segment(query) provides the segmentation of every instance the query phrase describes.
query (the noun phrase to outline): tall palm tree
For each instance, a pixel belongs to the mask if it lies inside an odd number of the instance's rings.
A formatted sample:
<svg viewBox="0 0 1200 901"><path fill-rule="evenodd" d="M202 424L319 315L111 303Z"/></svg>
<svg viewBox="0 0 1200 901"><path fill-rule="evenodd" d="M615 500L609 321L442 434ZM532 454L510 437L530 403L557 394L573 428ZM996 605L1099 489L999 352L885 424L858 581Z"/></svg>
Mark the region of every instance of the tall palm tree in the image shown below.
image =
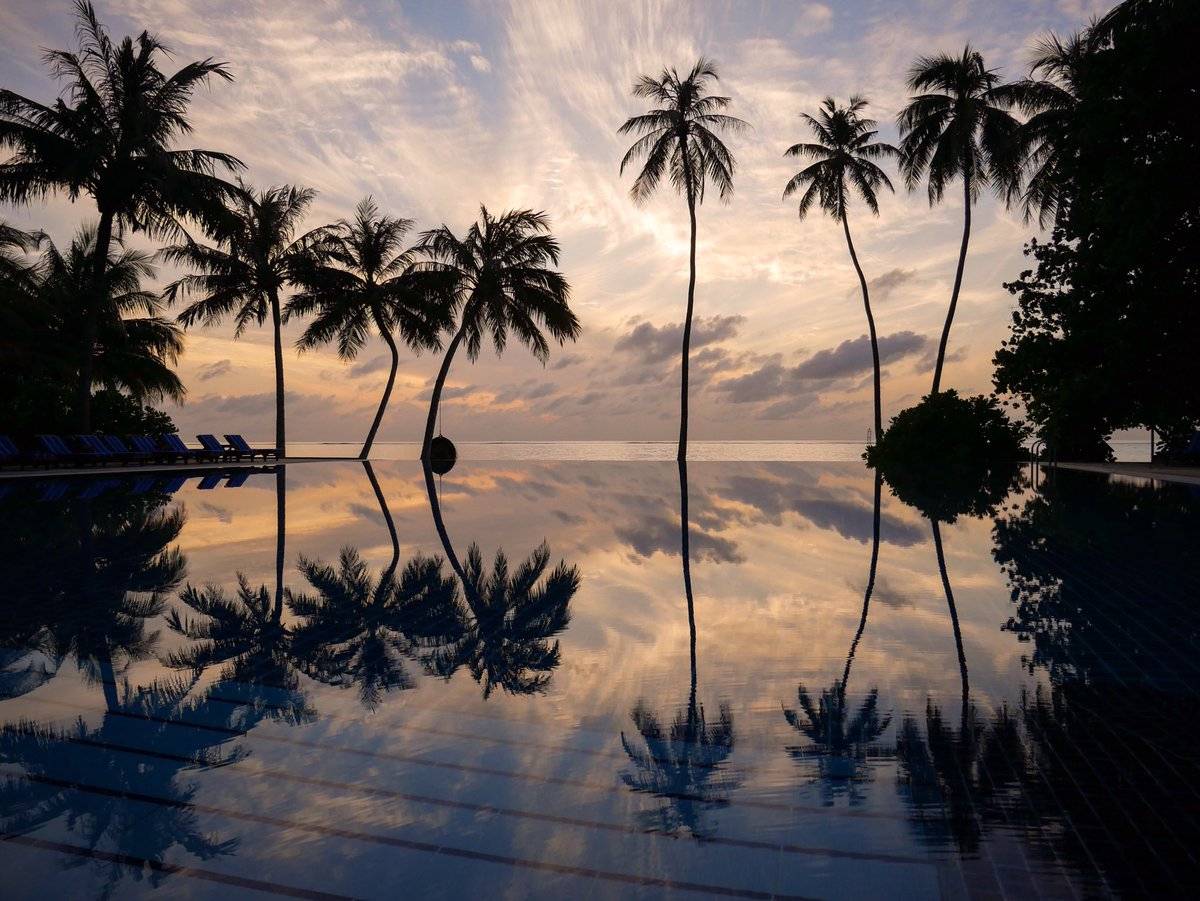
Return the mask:
<svg viewBox="0 0 1200 901"><path fill-rule="evenodd" d="M797 143L786 151L785 155L815 160L789 180L782 195L785 199L805 187L799 206L799 215L802 220L815 203L843 227L850 255L860 282L872 349L874 380L874 432L877 441L882 432L881 391L881 371L877 335L869 297L868 285L851 239L847 212L851 193L855 191L872 213L878 215L877 191L881 186L894 191L888 176L873 160L899 156L899 151L891 145L873 140L877 133L874 120L859 116L868 103L864 97L852 96L847 106L841 109L832 97L826 97L816 117L806 114L801 114L815 136L816 143Z"/></svg>
<svg viewBox="0 0 1200 901"><path fill-rule="evenodd" d="M180 327L162 315L164 304L158 293L144 290L141 282L157 275L150 254L116 245L108 255L98 290L95 285L92 264L98 234L94 226L83 226L64 253L50 241L36 268L33 303L44 334L37 336L51 367L74 374L90 369L91 386L125 390L138 399L162 400L166 396L178 401L184 397L185 389L173 368L184 348Z"/></svg>
<svg viewBox="0 0 1200 901"><path fill-rule="evenodd" d="M959 57L943 54L918 58L909 70L907 88L918 93L899 114L897 123L901 133L901 168L910 191L925 177L930 206L941 201L947 186L957 177L963 182L964 229L948 311L939 344L931 393L939 393L948 340L959 296L971 230L971 208L983 188L991 187L1002 197L1010 198L1020 172L1018 122L1008 111L1014 102L1011 91L1002 90L999 73L986 67L982 55L968 44Z"/></svg>
<svg viewBox="0 0 1200 901"><path fill-rule="evenodd" d="M629 118L618 130L618 134L638 136L621 161L620 172L640 159L645 161L630 191L635 203L643 203L652 195L666 173L673 187L684 195L688 207L690 227L689 280L687 305L683 331L681 365L681 414L678 459L685 459L687 446L689 358L696 278L697 205L702 202L709 181L717 188L721 199L726 202L732 195L735 160L718 135L722 132L737 134L748 128L746 122L721 112L729 106L731 98L707 93L710 83L719 80L715 64L702 56L686 76L681 77L675 68L665 69L658 76L640 75L632 89L633 96L651 100L656 106L646 113Z"/></svg>
<svg viewBox="0 0 1200 901"><path fill-rule="evenodd" d="M0 201L23 204L60 191L73 200L86 193L95 201L99 217L92 256L92 275L97 291L108 263L112 237L124 229L143 230L155 237L179 234L182 220L191 218L210 228L224 219L223 201L237 193L237 188L217 176L218 171L233 171L243 166L234 156L210 150L173 148L175 141L192 130L186 114L194 91L214 77L233 80L225 64L210 59L188 63L169 77L159 69L159 58L170 53L158 38L146 32L114 42L100 23L90 1L75 0L77 50L50 50L44 55L52 75L65 84L65 93L49 106L0 88L0 146L13 152L0 166ZM87 356L78 374L78 412L81 431L89 431L93 359ZM97 307L91 304L82 321L85 342L94 342L99 325Z"/></svg>
<svg viewBox="0 0 1200 901"><path fill-rule="evenodd" d="M25 257L26 253L37 248L46 237L42 232L25 232L0 220L0 286L7 287L28 277L32 267Z"/></svg>
<svg viewBox="0 0 1200 901"><path fill-rule="evenodd" d="M339 357L353 361L375 329L388 347L392 361L383 394L359 457L367 459L392 393L399 362L397 335L413 350L441 349L440 331L452 327L452 305L439 301L434 289L440 283L436 273L421 271L414 248L404 248L404 239L414 223L409 219L381 216L371 196L357 204L354 221L342 220L329 228L322 243L326 258L300 270L296 276L304 289L288 302L284 317L317 314L296 344L303 350L336 340Z"/></svg>
<svg viewBox="0 0 1200 901"><path fill-rule="evenodd" d="M169 284L163 292L170 302L187 297L196 297L177 317L186 328L199 323L212 327L231 314L235 317L235 339L252 323L261 326L270 315L273 331L276 399L276 448L281 458L286 455L284 370L281 329L282 317L281 292L302 266L309 266L314 255L320 253L322 230L315 230L295 238L295 233L316 192L289 185L275 186L256 193L240 181L240 193L231 201L225 222L209 230L219 243L214 247L198 243L189 236L184 242L164 248L160 255L169 262L197 270Z"/></svg>
<svg viewBox="0 0 1200 901"><path fill-rule="evenodd" d="M423 233L418 249L429 260L420 268L442 279L444 295L459 318L458 327L447 348L433 388L420 459L428 461L442 390L456 351L465 340L469 360L476 361L486 336L490 335L497 354L504 352L509 331L545 365L551 349L542 328L560 345L579 336L582 327L569 306L570 285L556 267L559 261L559 244L550 232L549 220L544 213L527 210L510 211L495 217L483 206L479 218L460 240L446 226Z"/></svg>

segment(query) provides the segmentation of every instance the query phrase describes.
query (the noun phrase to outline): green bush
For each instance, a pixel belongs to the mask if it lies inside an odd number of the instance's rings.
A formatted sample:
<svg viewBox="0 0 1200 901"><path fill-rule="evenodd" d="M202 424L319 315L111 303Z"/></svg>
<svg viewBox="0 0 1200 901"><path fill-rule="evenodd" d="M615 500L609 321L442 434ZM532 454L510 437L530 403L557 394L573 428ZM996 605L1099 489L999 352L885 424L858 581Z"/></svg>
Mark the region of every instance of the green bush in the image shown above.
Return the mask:
<svg viewBox="0 0 1200 901"><path fill-rule="evenodd" d="M1025 425L1008 420L995 397L976 396L964 398L952 390L926 396L920 403L898 414L875 445L869 447L863 455L869 466L878 469L897 497L929 517L951 523L960 515L988 516L1009 491L1017 475L1017 463L1027 455L1022 445L1029 432Z"/></svg>

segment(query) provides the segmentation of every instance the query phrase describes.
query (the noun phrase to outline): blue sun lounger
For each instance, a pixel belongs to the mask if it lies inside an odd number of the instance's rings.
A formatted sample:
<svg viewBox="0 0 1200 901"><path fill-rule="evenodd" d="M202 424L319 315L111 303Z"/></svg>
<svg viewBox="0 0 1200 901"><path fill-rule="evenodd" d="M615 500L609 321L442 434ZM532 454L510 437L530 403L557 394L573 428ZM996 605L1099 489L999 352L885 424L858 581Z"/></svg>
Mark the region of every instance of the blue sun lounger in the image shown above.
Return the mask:
<svg viewBox="0 0 1200 901"><path fill-rule="evenodd" d="M221 473L207 475L201 480L197 486L199 490L210 490L215 489L223 477Z"/></svg>
<svg viewBox="0 0 1200 901"><path fill-rule="evenodd" d="M250 469L241 469L229 477L224 486L226 488L238 488L245 484L251 473Z"/></svg>
<svg viewBox="0 0 1200 901"><path fill-rule="evenodd" d="M212 454L224 459L238 459L243 455L234 449L223 445L213 434L198 434L197 437L204 449Z"/></svg>
<svg viewBox="0 0 1200 901"><path fill-rule="evenodd" d="M232 449L242 455L250 457L252 459L257 456L264 458L273 457L278 458L278 452L277 448L252 448L242 435L238 434L226 434L224 437Z"/></svg>

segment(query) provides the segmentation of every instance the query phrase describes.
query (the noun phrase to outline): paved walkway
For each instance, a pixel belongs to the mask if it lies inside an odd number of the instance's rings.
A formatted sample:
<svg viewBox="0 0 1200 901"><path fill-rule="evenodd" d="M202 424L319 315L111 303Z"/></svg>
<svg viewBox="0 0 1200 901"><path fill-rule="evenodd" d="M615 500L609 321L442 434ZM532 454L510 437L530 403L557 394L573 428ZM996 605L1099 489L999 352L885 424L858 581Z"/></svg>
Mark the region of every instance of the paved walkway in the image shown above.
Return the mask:
<svg viewBox="0 0 1200 901"><path fill-rule="evenodd" d="M1169 466L1150 463L1081 463L1059 462L1053 465L1063 469L1097 472L1135 477L1200 485L1200 467L1191 467Z"/></svg>

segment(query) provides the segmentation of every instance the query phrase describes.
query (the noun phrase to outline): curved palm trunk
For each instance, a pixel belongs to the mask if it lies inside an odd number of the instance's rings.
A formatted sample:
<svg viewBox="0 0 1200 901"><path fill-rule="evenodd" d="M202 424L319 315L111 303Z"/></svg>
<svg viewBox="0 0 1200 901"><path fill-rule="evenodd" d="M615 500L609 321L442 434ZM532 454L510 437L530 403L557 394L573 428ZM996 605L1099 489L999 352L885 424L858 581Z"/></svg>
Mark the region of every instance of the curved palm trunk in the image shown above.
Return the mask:
<svg viewBox="0 0 1200 901"><path fill-rule="evenodd" d="M421 459L426 464L430 459L430 447L436 422L440 399L453 357L464 337L469 310L464 309L462 323L448 347L433 388L424 436L422 444Z"/></svg>
<svg viewBox="0 0 1200 901"><path fill-rule="evenodd" d="M385 577L393 574L398 566L400 555L400 547L396 527L380 485L369 461L363 459L363 465L371 485L388 530L392 546L392 558L388 567L385 571Z"/></svg>
<svg viewBox="0 0 1200 901"><path fill-rule="evenodd" d="M281 621L283 606L285 557L286 519L286 466L279 466L276 470L277 532L275 567L276 580L275 603L273 617L277 625Z"/></svg>
<svg viewBox="0 0 1200 901"><path fill-rule="evenodd" d="M950 331L955 313L963 276L971 228L971 178L968 171L963 177L964 191L964 228L959 257L947 316L940 340L931 393L935 394L939 392L944 362Z"/></svg>
<svg viewBox="0 0 1200 901"><path fill-rule="evenodd" d="M687 304L682 343L681 378L681 408L680 431L677 460L686 461L688 433L689 365L690 345L692 326L696 277L696 253L697 227L694 192L690 170L690 163L685 163L688 185L687 190L690 226L689 284Z"/></svg>
<svg viewBox="0 0 1200 901"><path fill-rule="evenodd" d="M360 458L365 461L368 457L388 404L393 389L398 367L399 359L398 349L391 333L376 317L376 325L389 349L391 357L391 367L382 398L373 422L360 454Z"/></svg>
<svg viewBox="0 0 1200 901"><path fill-rule="evenodd" d="M860 283L868 326L873 360L874 394L874 437L877 442L882 434L881 385L881 369L876 328L870 303L868 286L851 238L847 217L843 210L842 221L849 252ZM876 511L876 523L878 523L878 494L877 492Z"/></svg>
<svg viewBox="0 0 1200 901"><path fill-rule="evenodd" d="M961 714L964 727L967 719L969 700L969 682L967 665L958 615L946 567L940 528L935 518L930 520L940 574L949 610L959 663L961 687Z"/></svg>
<svg viewBox="0 0 1200 901"><path fill-rule="evenodd" d="M276 390L276 448L279 459L286 458L285 419L285 392L281 326L281 315L279 298L277 290L271 290L270 299L274 337L274 355Z"/></svg>
<svg viewBox="0 0 1200 901"><path fill-rule="evenodd" d="M77 390L78 419L80 431L87 434L91 429L91 394L95 370L95 347L98 335L100 308L103 302L102 285L107 266L112 235L113 217L112 212L102 212L98 223L92 265L93 299L84 316L84 330Z"/></svg>
<svg viewBox="0 0 1200 901"><path fill-rule="evenodd" d="M697 638L692 581L690 567L690 530L688 502L687 463L686 458L681 457L678 461L680 489L681 531L681 548L682 568L687 605L690 639L690 671L689 722L694 720L696 712L697 682Z"/></svg>
<svg viewBox="0 0 1200 901"><path fill-rule="evenodd" d="M849 650L841 682L842 689L844 693L850 674L851 668L859 643L864 632L876 578L880 539L881 505L881 495L882 477L878 470L875 475L873 517L873 541L867 582L859 625Z"/></svg>
<svg viewBox="0 0 1200 901"><path fill-rule="evenodd" d="M466 592L468 583L465 576L465 572L451 544L443 519L434 479L434 473L426 460L423 468L424 476L435 527L452 568L462 583Z"/></svg>

